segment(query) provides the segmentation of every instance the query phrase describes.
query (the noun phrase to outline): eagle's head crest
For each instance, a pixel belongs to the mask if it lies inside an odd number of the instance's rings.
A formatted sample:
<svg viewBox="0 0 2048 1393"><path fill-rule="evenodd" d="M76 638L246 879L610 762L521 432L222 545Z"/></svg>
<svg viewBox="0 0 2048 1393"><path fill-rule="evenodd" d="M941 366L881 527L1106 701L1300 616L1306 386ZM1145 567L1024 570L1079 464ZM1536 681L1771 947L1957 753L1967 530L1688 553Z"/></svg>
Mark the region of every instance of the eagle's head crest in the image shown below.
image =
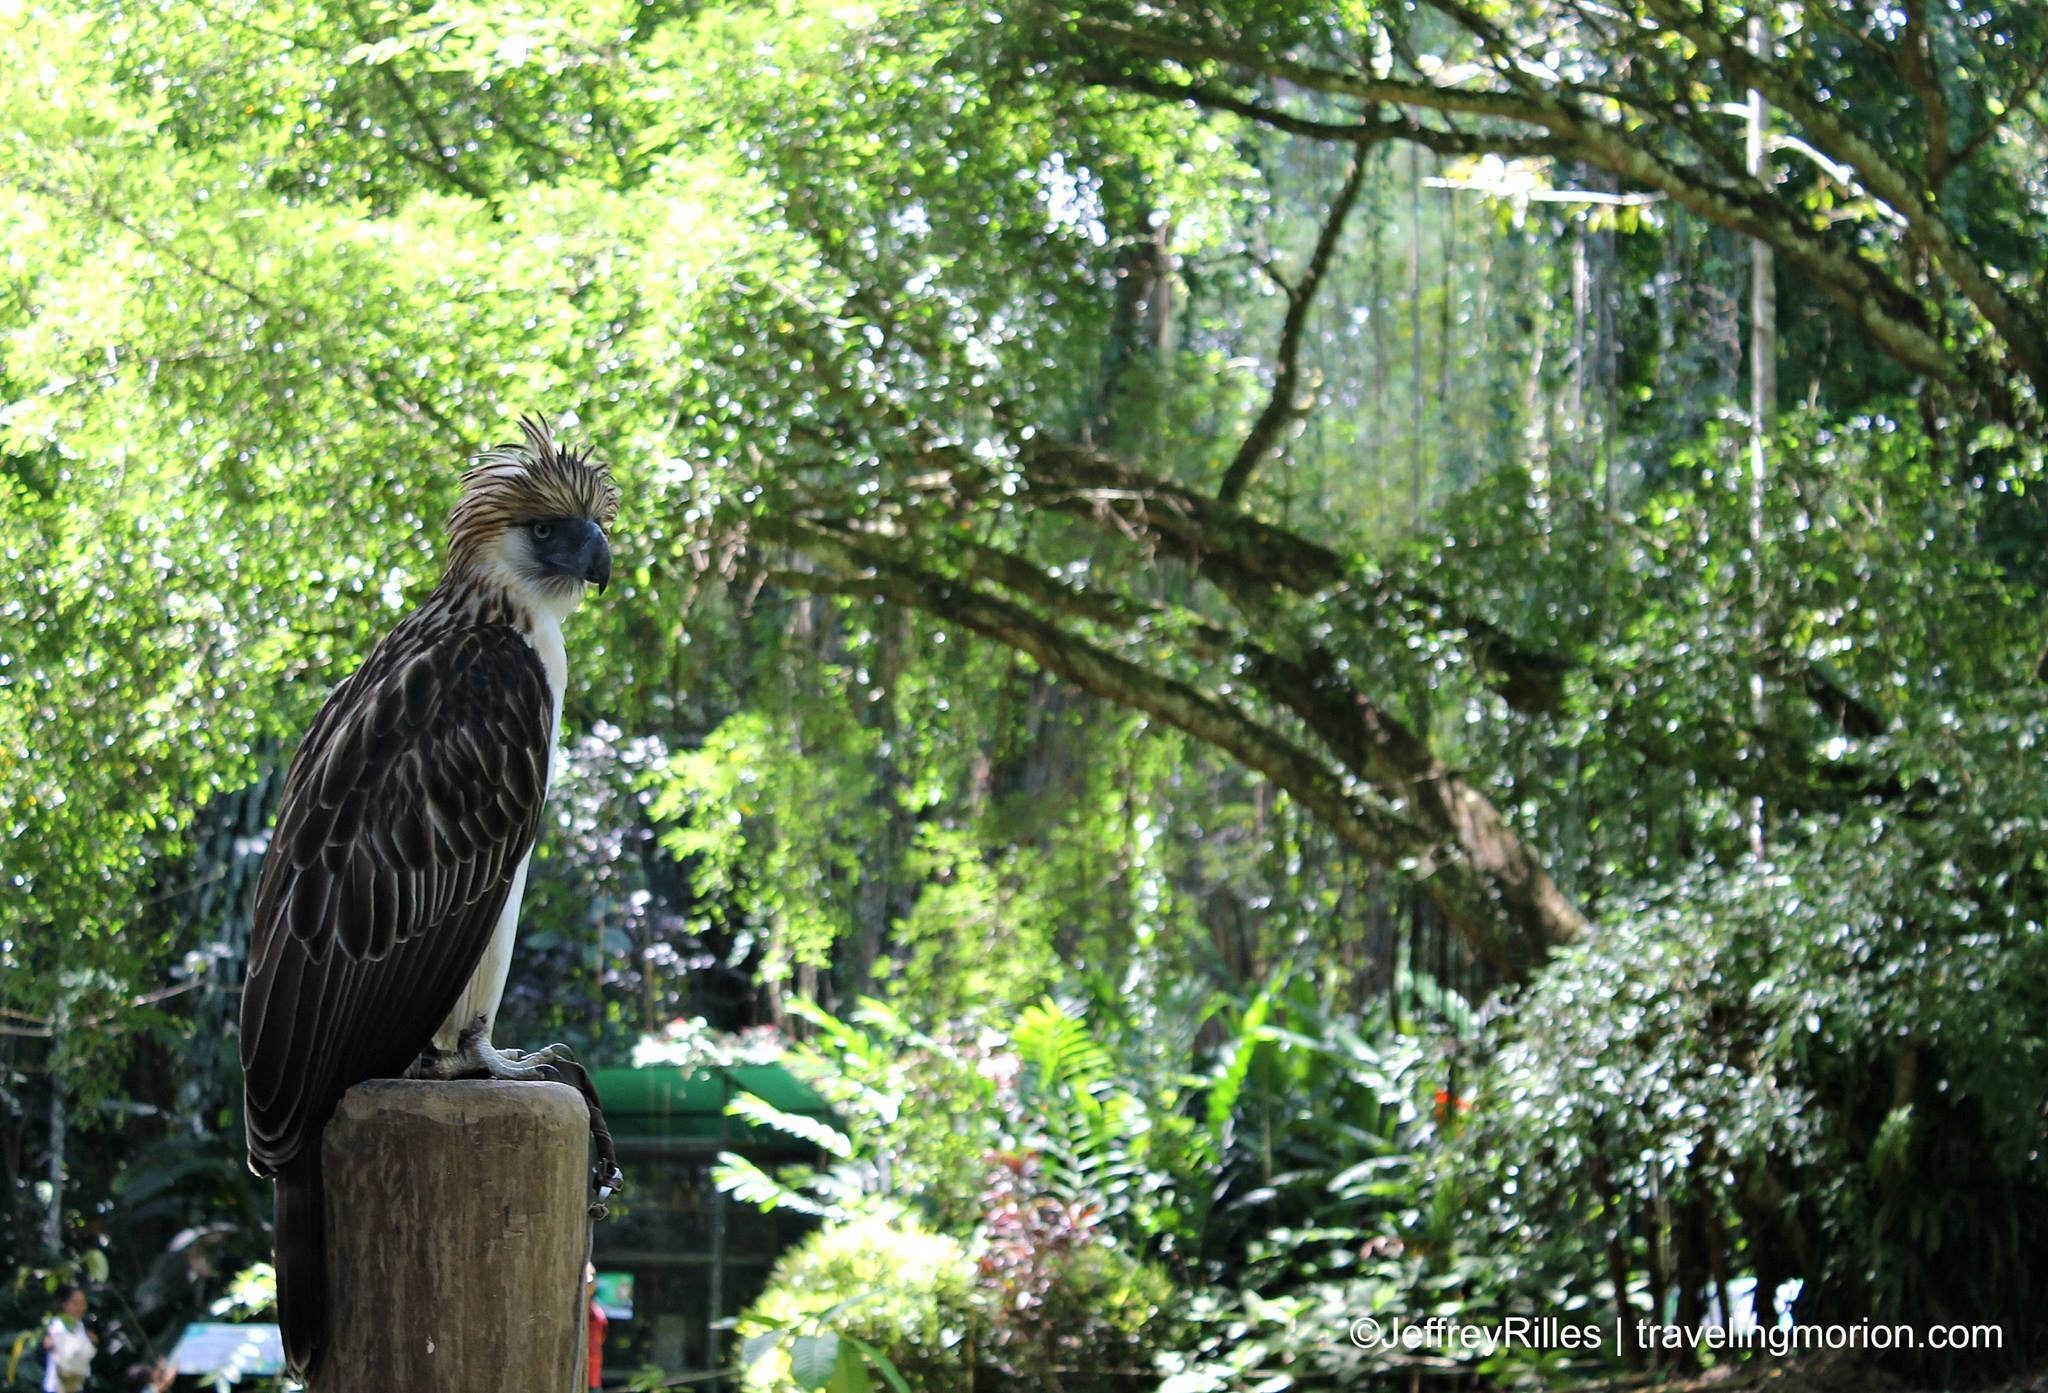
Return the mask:
<svg viewBox="0 0 2048 1393"><path fill-rule="evenodd" d="M568 572L568 563L590 564L588 544L580 554L565 550L577 525L589 525L600 548L619 510L621 495L606 465L594 459L591 451L561 448L545 421L530 415L519 422L523 440L498 446L477 457L462 477L460 495L448 518L449 562L451 569L493 570L509 566L542 591L582 592L580 581ZM604 549L605 578L609 576L609 551Z"/></svg>

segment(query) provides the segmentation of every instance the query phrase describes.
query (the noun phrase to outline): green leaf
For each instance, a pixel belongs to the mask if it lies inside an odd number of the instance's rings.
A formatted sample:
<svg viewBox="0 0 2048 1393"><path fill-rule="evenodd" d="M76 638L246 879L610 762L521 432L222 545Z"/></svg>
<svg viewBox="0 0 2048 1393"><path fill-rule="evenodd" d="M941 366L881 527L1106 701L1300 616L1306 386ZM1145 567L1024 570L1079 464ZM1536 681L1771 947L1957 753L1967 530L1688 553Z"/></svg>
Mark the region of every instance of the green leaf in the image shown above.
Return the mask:
<svg viewBox="0 0 2048 1393"><path fill-rule="evenodd" d="M1205 1103L1205 1119L1212 1144L1220 1156L1227 1126L1241 1094L1260 1045L1267 1040L1266 1023L1272 1004L1271 991L1261 991L1245 1010L1232 1046L1229 1060L1211 1088Z"/></svg>
<svg viewBox="0 0 2048 1393"><path fill-rule="evenodd" d="M845 1133L816 1117L784 1111L751 1093L737 1093L728 1101L726 1111L749 1122L791 1135L815 1145L833 1155L844 1159L852 1156L852 1143Z"/></svg>
<svg viewBox="0 0 2048 1393"><path fill-rule="evenodd" d="M873 1386L862 1358L848 1342L841 1341L838 1345L833 1371L827 1387L828 1393L872 1393Z"/></svg>
<svg viewBox="0 0 2048 1393"><path fill-rule="evenodd" d="M741 1347L740 1364L743 1369L750 1369L782 1344L791 1333L786 1329L777 1329L749 1336L743 1339Z"/></svg>
<svg viewBox="0 0 2048 1393"><path fill-rule="evenodd" d="M834 1376L840 1356L840 1338L837 1333L829 1330L814 1334L800 1334L792 1337L789 1344L792 1378L800 1388L810 1393L827 1388Z"/></svg>
<svg viewBox="0 0 2048 1393"><path fill-rule="evenodd" d="M892 1361L876 1347L854 1336L844 1334L843 1340L850 1346L858 1351L873 1371L879 1373L894 1393L911 1393L909 1386Z"/></svg>

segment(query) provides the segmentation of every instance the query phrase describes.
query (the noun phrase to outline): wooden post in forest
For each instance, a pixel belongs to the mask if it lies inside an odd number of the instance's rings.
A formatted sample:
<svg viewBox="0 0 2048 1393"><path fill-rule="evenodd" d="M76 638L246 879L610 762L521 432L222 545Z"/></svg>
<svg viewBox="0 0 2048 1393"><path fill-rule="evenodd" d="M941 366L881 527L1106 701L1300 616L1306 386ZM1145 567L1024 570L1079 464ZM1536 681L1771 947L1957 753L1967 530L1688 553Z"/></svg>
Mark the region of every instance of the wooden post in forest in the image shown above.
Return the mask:
<svg viewBox="0 0 2048 1393"><path fill-rule="evenodd" d="M329 1306L327 1343L308 1393L568 1393L582 1386L590 1163L588 1110L577 1090L557 1083L485 1081L435 1082L387 1080L351 1088L325 1130L324 1151Z"/></svg>

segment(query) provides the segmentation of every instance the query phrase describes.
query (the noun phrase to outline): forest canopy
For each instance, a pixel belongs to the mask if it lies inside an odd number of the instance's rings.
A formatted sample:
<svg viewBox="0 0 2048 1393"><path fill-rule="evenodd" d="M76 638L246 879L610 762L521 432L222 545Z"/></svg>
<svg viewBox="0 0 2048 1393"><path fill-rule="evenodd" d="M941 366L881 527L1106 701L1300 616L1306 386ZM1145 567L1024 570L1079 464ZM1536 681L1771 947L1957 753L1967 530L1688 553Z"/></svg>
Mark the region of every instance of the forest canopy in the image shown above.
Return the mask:
<svg viewBox="0 0 2048 1393"><path fill-rule="evenodd" d="M526 911L507 1015L608 1062L701 1028L805 1041L916 1253L1000 1238L1039 1187L1097 1209L1126 1294L1169 1280L1212 1325L1178 1335L1180 1389L1341 1385L1362 1367L1304 1323L1426 1290L1471 1309L1726 1310L1730 1281L1802 1282L1798 1319L1990 1320L2008 1332L1995 1358L1923 1363L1942 1376L2038 1361L2048 1215L2048 800L2043 797L2043 389L2048 386L2048 14L2030 6L1652 0L1183 5L425 0L0 0L0 881L0 1239L38 1295L90 1253L135 1291L134 1340L204 1307L264 1246L264 1199L241 1171L232 1023L252 885L283 764L325 694L433 583L460 464L539 410L608 459L625 490L612 590L575 617L564 760ZM943 1139L859 1109L886 1082L979 1101L981 1123ZM979 1091L987 1051L1028 1060L1021 1094Z"/></svg>

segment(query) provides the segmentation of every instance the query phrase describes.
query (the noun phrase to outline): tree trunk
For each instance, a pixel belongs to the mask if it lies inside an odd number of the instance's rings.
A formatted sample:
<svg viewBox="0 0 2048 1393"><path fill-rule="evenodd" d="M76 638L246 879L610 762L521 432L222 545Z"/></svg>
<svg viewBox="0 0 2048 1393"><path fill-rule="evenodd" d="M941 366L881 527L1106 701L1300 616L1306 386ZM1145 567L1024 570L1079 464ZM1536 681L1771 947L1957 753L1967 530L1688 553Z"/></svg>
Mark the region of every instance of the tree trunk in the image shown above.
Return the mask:
<svg viewBox="0 0 2048 1393"><path fill-rule="evenodd" d="M856 898L856 934L845 967L843 1000L854 1000L871 991L875 966L885 949L896 912L897 874L903 854L915 835L912 815L905 805L901 721L897 685L912 640L910 610L898 609L876 617L876 649L873 656L875 700L868 704L879 738L879 751L873 763L876 780L874 796L887 812L879 843L863 871Z"/></svg>
<svg viewBox="0 0 2048 1393"><path fill-rule="evenodd" d="M44 1247L51 1257L61 1257L63 1200L67 1165L67 1109L62 1061L69 1021L69 999L67 995L59 999L52 1024L49 1073L50 1093L48 1112L49 1149L47 1174L49 1194L44 1226Z"/></svg>
<svg viewBox="0 0 2048 1393"><path fill-rule="evenodd" d="M1407 404L1410 415L1410 470L1411 474L1410 525L1420 529L1425 493L1423 442L1426 418L1423 369L1422 308L1421 153L1420 146L1411 144L1409 151L1410 236L1409 259L1411 401Z"/></svg>
<svg viewBox="0 0 2048 1393"><path fill-rule="evenodd" d="M311 1393L384 1393L408 1389L452 1393L564 1393L581 1386L586 1310L583 1270L589 1251L589 1114L576 1089L550 1082L428 1082L387 1080L351 1088L324 1134L330 1341L309 1386Z"/></svg>
<svg viewBox="0 0 2048 1393"><path fill-rule="evenodd" d="M1768 242L1752 240L1750 273L1750 433L1748 455L1748 520L1749 564L1753 606L1752 635L1756 665L1750 673L1749 688L1752 723L1761 729L1765 714L1765 691L1760 663L1764 640L1761 550L1764 542L1764 503L1767 467L1766 438L1776 407L1776 347L1774 257ZM1766 141L1769 110L1761 91L1750 91L1746 155L1749 174L1768 183ZM1763 854L1765 808L1761 795L1750 800L1748 837L1753 855ZM1768 51L1772 32L1761 11L1751 19L1751 43L1761 51Z"/></svg>
<svg viewBox="0 0 2048 1393"><path fill-rule="evenodd" d="M1572 312L1570 389L1569 394L1569 447L1574 480L1581 500L1593 497L1587 445L1589 275L1586 218L1589 214L1581 213L1573 218L1570 260L1570 283ZM1581 181L1586 177L1582 168L1575 176Z"/></svg>

